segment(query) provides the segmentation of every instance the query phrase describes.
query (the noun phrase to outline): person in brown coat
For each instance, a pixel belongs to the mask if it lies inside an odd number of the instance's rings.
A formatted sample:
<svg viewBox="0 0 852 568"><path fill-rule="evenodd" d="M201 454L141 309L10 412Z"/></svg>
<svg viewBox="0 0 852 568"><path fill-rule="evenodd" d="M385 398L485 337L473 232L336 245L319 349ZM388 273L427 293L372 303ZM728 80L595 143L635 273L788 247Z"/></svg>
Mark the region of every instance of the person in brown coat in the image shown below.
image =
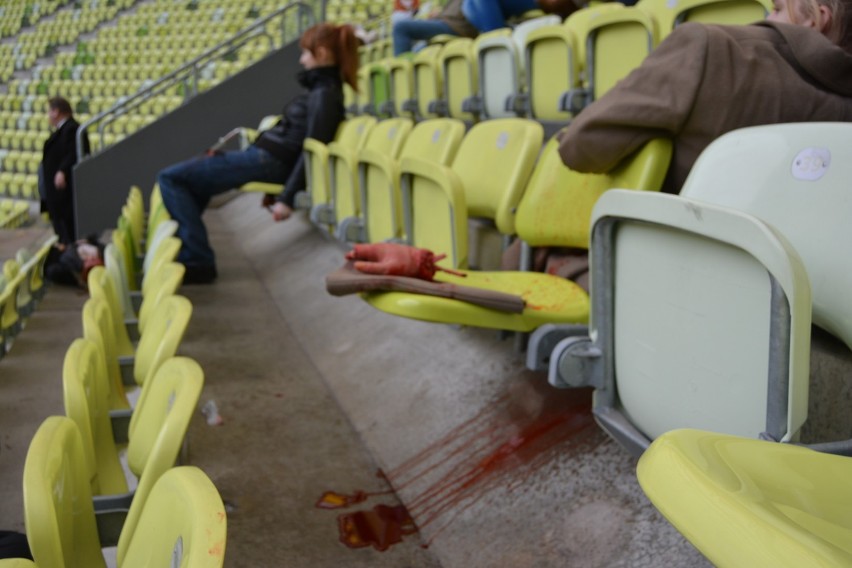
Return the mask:
<svg viewBox="0 0 852 568"><path fill-rule="evenodd" d="M603 96L581 112L561 134L559 152L565 164L579 172L605 173L652 138L667 137L673 140L673 158L663 190L677 194L700 153L718 136L741 127L778 123L822 121L852 121L852 0L776 0L775 8L766 21L746 26L705 25L689 23L678 26L634 71Z"/></svg>

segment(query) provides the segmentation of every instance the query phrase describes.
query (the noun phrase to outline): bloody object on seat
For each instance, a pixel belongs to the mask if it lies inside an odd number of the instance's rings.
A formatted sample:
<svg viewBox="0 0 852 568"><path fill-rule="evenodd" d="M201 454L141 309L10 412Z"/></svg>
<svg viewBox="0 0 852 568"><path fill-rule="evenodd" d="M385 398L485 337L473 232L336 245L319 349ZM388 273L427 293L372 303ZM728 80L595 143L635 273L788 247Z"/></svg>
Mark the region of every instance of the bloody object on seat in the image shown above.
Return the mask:
<svg viewBox="0 0 852 568"><path fill-rule="evenodd" d="M406 245L391 243L376 243L374 244L356 244L353 249L346 254L346 259L354 262L354 268L361 272L369 274L405 276L429 281L433 281L436 271L443 271L464 277L464 273L440 267L435 264L447 256L444 254L436 255L431 251Z"/></svg>

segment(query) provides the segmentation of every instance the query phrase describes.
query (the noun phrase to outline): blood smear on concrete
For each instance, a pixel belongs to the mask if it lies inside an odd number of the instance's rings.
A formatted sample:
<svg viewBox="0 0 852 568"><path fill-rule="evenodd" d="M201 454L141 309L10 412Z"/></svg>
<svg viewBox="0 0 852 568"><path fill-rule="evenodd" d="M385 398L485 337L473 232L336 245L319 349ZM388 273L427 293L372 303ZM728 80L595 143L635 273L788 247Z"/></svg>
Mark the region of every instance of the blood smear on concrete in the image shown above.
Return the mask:
<svg viewBox="0 0 852 568"><path fill-rule="evenodd" d="M433 525L426 547L452 523L455 518L490 492L500 488L510 491L523 487L532 475L559 455L589 451L605 439L595 427L591 411L591 389L557 391L536 377L532 380L520 381L504 395L484 408L479 414L457 427L398 467L383 474L397 492L405 491L409 507L378 505L371 510L339 515L340 541L354 549L371 545L383 551L419 529ZM316 505L322 508L343 508L365 501L371 494L359 492L349 495L327 491Z"/></svg>
<svg viewBox="0 0 852 568"><path fill-rule="evenodd" d="M391 506L385 505L376 505L371 511L359 511L352 513L340 515L338 519L339 532L341 542L351 548L360 548L372 545L376 550L383 551L387 550L390 546L401 542L404 536L414 534L417 529L406 508L402 505Z"/></svg>

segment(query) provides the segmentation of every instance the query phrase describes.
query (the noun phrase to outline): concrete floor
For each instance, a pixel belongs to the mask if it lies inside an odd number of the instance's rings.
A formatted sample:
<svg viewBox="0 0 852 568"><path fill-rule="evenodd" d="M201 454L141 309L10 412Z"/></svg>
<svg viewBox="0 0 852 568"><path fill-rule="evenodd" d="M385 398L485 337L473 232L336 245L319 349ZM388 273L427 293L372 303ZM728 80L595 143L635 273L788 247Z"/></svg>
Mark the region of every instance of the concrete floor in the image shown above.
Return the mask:
<svg viewBox="0 0 852 568"><path fill-rule="evenodd" d="M703 566L708 564L648 503L634 478L635 461L600 432L589 417L589 392L553 390L540 375L526 371L511 341L500 340L494 332L414 322L379 313L355 297L333 298L324 291L324 276L342 263L342 250L299 217L275 225L253 195L243 195L206 215L218 258L220 278L214 286L185 286L181 292L192 300L195 311L180 352L199 361L207 377L200 404L214 400L225 423L209 427L200 411L189 426L190 461L208 472L229 507L226 567L284 566L495 567ZM21 477L27 444L44 417L62 412L60 371L66 347L81 333L80 314L85 294L54 286L0 367L0 504L0 529L23 531ZM348 512L373 512L378 505L395 505L403 501L420 530L382 552L370 547L351 549L341 543L337 517ZM315 506L326 491L352 496L365 491L367 500L337 511Z"/></svg>

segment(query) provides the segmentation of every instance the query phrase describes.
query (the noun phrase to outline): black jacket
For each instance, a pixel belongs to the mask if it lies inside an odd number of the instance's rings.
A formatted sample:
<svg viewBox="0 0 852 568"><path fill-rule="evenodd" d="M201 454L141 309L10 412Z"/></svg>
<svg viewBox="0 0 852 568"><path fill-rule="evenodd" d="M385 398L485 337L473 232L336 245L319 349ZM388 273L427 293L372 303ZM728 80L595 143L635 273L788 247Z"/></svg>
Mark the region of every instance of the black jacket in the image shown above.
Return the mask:
<svg viewBox="0 0 852 568"><path fill-rule="evenodd" d="M308 91L297 96L287 103L283 111L283 117L276 126L262 133L254 144L286 162L287 157L299 152L299 157L286 182L284 191L278 196L278 200L292 207L297 192L304 190L306 184L304 158L302 148L305 138L312 138L327 144L334 139L338 127L345 117L343 102L342 81L339 67L334 66L316 68L301 72L298 76L299 83Z"/></svg>
<svg viewBox="0 0 852 568"><path fill-rule="evenodd" d="M43 148L43 158L42 163L46 198L50 199L57 191L54 185L55 174L60 171L64 173L67 184L67 189L72 189L72 169L77 161L76 134L79 124L74 118L68 118L45 142Z"/></svg>

